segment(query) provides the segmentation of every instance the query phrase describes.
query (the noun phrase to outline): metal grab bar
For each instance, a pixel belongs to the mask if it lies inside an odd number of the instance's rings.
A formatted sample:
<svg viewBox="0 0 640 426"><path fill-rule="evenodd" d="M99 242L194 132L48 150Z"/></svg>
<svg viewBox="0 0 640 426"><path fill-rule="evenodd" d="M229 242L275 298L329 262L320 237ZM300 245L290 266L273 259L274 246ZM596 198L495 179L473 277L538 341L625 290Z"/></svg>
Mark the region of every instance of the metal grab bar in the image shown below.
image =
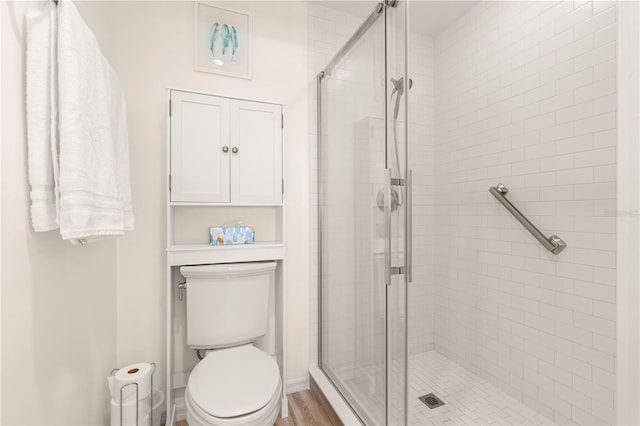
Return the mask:
<svg viewBox="0 0 640 426"><path fill-rule="evenodd" d="M566 248L566 244L560 237L553 235L548 238L519 211L506 197L509 189L500 183L494 187L490 187L489 191L514 217L550 252L556 255L562 252Z"/></svg>

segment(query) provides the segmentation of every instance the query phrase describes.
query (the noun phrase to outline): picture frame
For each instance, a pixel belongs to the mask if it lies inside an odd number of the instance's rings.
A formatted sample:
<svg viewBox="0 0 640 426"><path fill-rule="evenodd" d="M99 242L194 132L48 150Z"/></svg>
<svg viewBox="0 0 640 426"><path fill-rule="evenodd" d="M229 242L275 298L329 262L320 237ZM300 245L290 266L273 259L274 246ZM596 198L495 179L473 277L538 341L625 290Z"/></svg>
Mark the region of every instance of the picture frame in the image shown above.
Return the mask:
<svg viewBox="0 0 640 426"><path fill-rule="evenodd" d="M251 14L235 10L224 9L213 3L197 0L194 4L194 69L198 71L239 78L251 79L251 37L252 21Z"/></svg>

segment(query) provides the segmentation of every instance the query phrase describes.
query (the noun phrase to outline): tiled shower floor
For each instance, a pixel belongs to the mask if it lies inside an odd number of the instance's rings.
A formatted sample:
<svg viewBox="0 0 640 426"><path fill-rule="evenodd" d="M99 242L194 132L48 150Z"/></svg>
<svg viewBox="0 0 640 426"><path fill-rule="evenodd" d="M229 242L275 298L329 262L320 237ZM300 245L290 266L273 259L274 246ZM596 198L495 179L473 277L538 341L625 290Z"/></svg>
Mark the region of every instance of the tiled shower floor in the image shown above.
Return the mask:
<svg viewBox="0 0 640 426"><path fill-rule="evenodd" d="M419 425L465 424L482 425L492 424L507 425L551 425L555 423L533 410L486 381L435 351L431 351L411 356L409 362L409 423ZM434 393L447 404L431 410L416 398L429 393Z"/></svg>
<svg viewBox="0 0 640 426"><path fill-rule="evenodd" d="M497 388L434 350L411 356L409 360L409 387L408 420L410 425L551 425L555 423ZM346 386L360 396L361 405L365 405L372 419L384 419L383 395L379 392L368 393L366 398L364 392L356 390L368 381L348 381ZM433 393L446 403L445 405L431 409L418 400L418 396ZM392 394L392 405L400 403ZM402 420L396 421L392 418L392 424L402 424ZM390 413L398 413L396 409L392 408ZM372 375L363 373L360 377ZM402 372L398 368L397 375Z"/></svg>

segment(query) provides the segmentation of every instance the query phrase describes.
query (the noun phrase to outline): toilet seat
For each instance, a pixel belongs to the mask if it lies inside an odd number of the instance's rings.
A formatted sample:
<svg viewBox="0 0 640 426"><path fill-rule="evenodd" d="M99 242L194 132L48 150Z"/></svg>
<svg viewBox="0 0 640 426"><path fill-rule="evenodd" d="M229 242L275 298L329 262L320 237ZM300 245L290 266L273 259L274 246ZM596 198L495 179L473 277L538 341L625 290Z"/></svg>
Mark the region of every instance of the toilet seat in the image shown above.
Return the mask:
<svg viewBox="0 0 640 426"><path fill-rule="evenodd" d="M266 425L273 425L277 419L280 409L281 386L279 386L277 391L267 405L261 409L252 413L242 416L227 418L218 418L210 415L205 412L195 404L188 390L185 392L185 401L187 422L190 426L209 425L225 426Z"/></svg>
<svg viewBox="0 0 640 426"><path fill-rule="evenodd" d="M278 366L271 356L249 344L237 347L213 351L197 364L190 375L185 395L187 410L192 422L199 424L208 424L231 425L272 423L277 416L279 407L278 403L281 393L281 382Z"/></svg>

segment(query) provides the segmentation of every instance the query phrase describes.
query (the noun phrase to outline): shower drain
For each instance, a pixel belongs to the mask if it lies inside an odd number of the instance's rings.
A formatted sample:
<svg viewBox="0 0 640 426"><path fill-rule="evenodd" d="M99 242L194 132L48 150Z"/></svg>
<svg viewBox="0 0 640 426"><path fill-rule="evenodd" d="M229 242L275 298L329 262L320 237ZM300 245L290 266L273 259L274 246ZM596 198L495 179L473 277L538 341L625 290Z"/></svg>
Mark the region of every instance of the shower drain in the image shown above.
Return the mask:
<svg viewBox="0 0 640 426"><path fill-rule="evenodd" d="M440 399L432 393L425 395L418 398L418 399L431 409L433 409L443 405L445 405L445 403Z"/></svg>

